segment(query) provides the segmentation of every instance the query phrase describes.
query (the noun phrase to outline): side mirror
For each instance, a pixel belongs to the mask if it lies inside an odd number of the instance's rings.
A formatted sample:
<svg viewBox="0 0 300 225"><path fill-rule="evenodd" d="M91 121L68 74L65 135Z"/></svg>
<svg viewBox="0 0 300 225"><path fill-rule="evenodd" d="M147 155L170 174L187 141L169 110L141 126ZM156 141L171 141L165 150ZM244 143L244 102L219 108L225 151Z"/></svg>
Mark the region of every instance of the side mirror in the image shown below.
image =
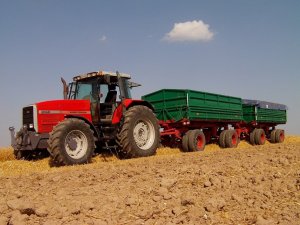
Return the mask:
<svg viewBox="0 0 300 225"><path fill-rule="evenodd" d="M134 87L138 87L142 85L134 82L129 81L128 84L129 88L133 89L132 88Z"/></svg>

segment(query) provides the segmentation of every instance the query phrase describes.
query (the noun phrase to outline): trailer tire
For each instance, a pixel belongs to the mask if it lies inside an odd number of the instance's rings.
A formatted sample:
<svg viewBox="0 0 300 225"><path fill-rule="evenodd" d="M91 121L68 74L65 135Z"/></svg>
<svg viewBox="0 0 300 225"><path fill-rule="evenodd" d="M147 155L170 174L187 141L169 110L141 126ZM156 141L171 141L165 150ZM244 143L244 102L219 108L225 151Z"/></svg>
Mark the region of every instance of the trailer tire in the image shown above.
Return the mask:
<svg viewBox="0 0 300 225"><path fill-rule="evenodd" d="M221 148L226 148L225 139L226 134L228 130L224 130L220 133L219 140L219 144Z"/></svg>
<svg viewBox="0 0 300 225"><path fill-rule="evenodd" d="M278 129L277 128L275 135L275 137L276 143L280 143L284 142L285 137L284 130Z"/></svg>
<svg viewBox="0 0 300 225"><path fill-rule="evenodd" d="M95 149L95 142L93 132L90 128L90 126L82 120L75 118L69 118L64 120L55 126L50 134L48 142L48 150L51 156L53 166L58 166L69 165L90 163L93 154Z"/></svg>
<svg viewBox="0 0 300 225"><path fill-rule="evenodd" d="M234 130L228 130L225 135L225 146L229 148L235 148L237 147L239 142L238 140L239 138L237 132Z"/></svg>
<svg viewBox="0 0 300 225"><path fill-rule="evenodd" d="M198 151L203 151L205 147L206 142L204 132L200 130L193 130L189 133L188 142L189 151L193 152Z"/></svg>
<svg viewBox="0 0 300 225"><path fill-rule="evenodd" d="M272 143L276 143L276 131L278 130L275 129L271 131L270 138L270 142Z"/></svg>
<svg viewBox="0 0 300 225"><path fill-rule="evenodd" d="M251 133L250 131L249 137L249 141L251 145L256 145L255 138L256 133L257 129L255 128Z"/></svg>
<svg viewBox="0 0 300 225"><path fill-rule="evenodd" d="M128 158L145 157L150 156L155 154L158 147L160 143L160 135L158 122L156 117L151 109L145 106L141 105L137 105L130 108L124 113L123 117L124 119L122 124L119 129L116 137L116 141L119 147L118 154L120 158Z"/></svg>
<svg viewBox="0 0 300 225"><path fill-rule="evenodd" d="M256 145L264 145L266 140L266 138L265 131L262 129L257 129L254 136L255 141Z"/></svg>
<svg viewBox="0 0 300 225"><path fill-rule="evenodd" d="M191 132L190 130L188 131L183 135L182 140L182 150L185 152L189 152L189 145L188 147L189 140L189 136Z"/></svg>

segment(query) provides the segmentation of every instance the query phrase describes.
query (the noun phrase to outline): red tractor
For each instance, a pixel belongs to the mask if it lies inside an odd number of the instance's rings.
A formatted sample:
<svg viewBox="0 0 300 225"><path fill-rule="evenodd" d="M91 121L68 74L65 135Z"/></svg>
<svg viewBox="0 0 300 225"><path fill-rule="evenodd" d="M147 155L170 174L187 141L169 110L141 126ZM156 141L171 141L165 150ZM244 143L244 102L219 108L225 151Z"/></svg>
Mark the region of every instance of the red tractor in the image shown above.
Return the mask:
<svg viewBox="0 0 300 225"><path fill-rule="evenodd" d="M158 121L154 114L152 105L146 101L140 100L134 100L131 98L130 89L139 85L130 81L130 75L126 74L100 71L80 75L73 78L73 82L68 85L62 78L64 89L64 100L56 100L40 102L23 108L23 127L15 134L13 127L10 127L12 147L14 148L14 153L17 159L26 158L38 151L47 149L55 165L68 165L89 163L96 147L103 148L115 149L119 158L128 158L149 156L154 155L158 146L160 141L160 137Z"/></svg>

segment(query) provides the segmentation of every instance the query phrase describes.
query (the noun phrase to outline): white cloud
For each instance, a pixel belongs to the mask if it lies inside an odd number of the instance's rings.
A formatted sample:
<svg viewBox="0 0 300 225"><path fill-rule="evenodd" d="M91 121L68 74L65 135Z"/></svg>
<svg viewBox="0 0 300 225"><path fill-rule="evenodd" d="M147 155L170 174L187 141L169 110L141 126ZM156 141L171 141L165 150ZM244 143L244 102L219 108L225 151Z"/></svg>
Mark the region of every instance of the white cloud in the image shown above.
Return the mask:
<svg viewBox="0 0 300 225"><path fill-rule="evenodd" d="M190 21L179 23L175 23L173 29L168 33L164 36L163 40L171 42L182 42L186 41L199 42L203 42L212 40L214 34L213 32L209 30L209 25L204 23L202 20L197 20L199 21L193 20L195 21Z"/></svg>
<svg viewBox="0 0 300 225"><path fill-rule="evenodd" d="M107 39L108 38L104 35L103 34L99 40L101 42L105 42Z"/></svg>

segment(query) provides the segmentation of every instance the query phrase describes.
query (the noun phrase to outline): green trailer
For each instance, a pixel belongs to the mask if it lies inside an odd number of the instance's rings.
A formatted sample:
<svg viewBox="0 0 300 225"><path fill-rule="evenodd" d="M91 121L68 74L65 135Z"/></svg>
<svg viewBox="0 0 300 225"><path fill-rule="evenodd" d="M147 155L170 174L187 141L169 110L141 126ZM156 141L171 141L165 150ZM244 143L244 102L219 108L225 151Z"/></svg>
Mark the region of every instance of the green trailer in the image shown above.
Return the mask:
<svg viewBox="0 0 300 225"><path fill-rule="evenodd" d="M205 92L186 89L162 89L143 96L142 99L151 103L161 126L161 140L164 145L181 147L184 151L199 151L204 149L206 143L218 141L222 148L231 147L236 147L241 139L248 139L252 145L260 145L265 143L267 138L273 143L278 143L284 141L284 131L279 129L275 129L276 124L286 124L286 106L279 104L254 100L247 100L236 97Z"/></svg>
<svg viewBox="0 0 300 225"><path fill-rule="evenodd" d="M208 121L235 121L235 122L243 120L243 116L242 99L235 97L216 94L205 92L197 91L186 89L164 89L148 94L142 97L143 100L150 102L153 106L158 119L161 121L179 121L187 119L189 120Z"/></svg>
<svg viewBox="0 0 300 225"><path fill-rule="evenodd" d="M280 124L286 124L287 120L287 108L285 105L274 103L264 101L243 99L243 116L244 120L248 123L253 122L261 123Z"/></svg>

